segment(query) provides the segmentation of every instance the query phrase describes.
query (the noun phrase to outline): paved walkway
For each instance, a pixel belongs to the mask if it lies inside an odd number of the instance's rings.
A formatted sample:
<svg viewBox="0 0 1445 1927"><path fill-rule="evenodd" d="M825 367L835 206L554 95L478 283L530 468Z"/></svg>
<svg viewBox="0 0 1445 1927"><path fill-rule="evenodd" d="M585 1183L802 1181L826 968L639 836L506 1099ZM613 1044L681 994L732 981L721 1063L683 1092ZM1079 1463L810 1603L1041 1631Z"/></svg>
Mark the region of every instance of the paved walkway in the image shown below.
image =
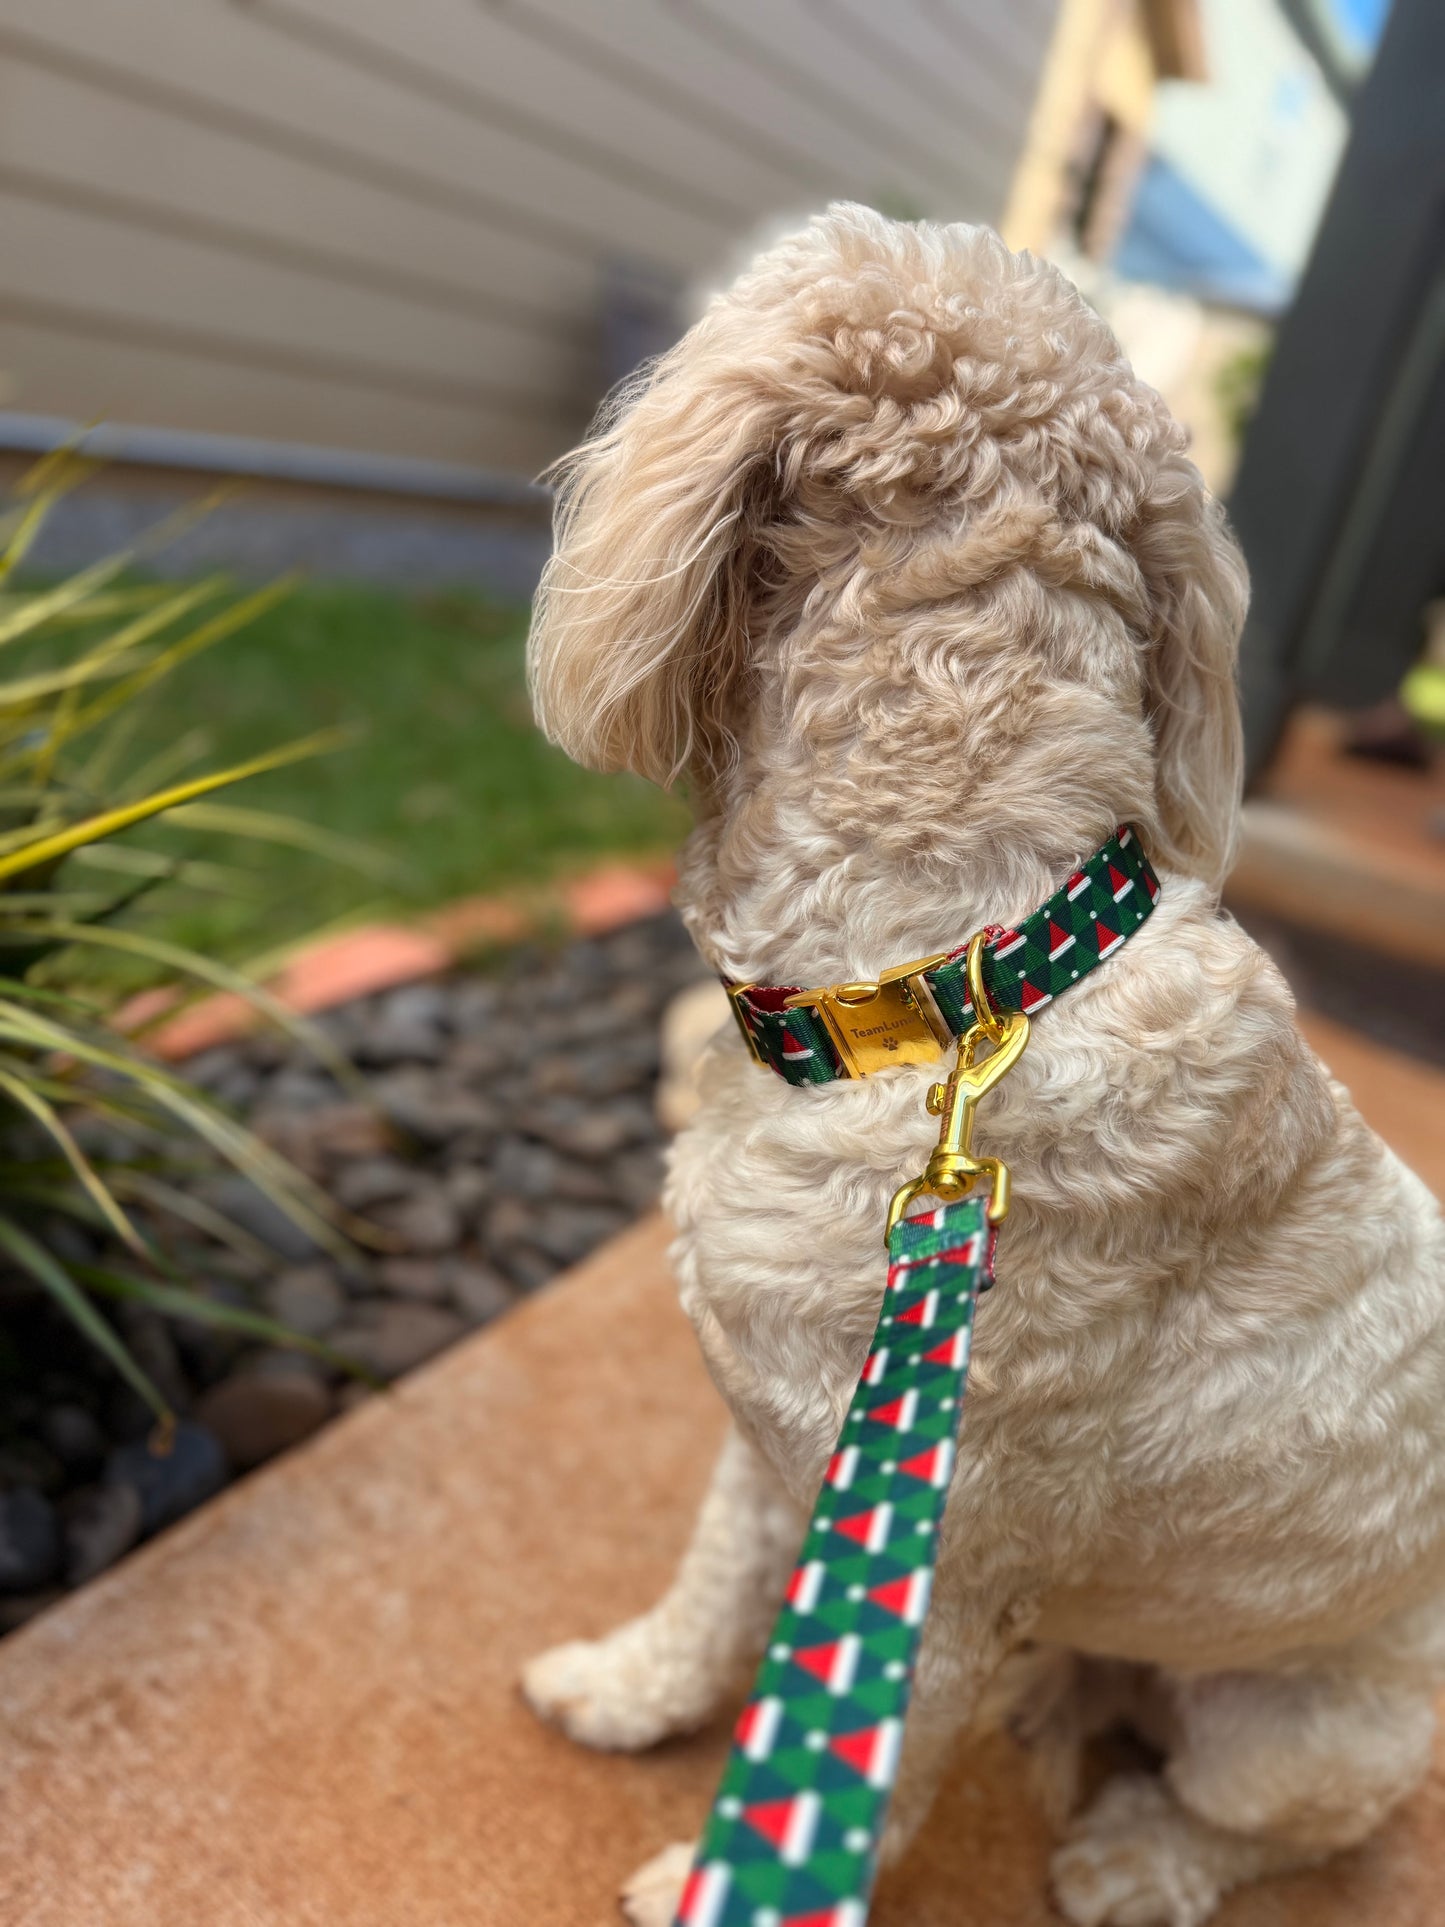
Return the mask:
<svg viewBox="0 0 1445 1927"><path fill-rule="evenodd" d="M616 1881L659 1846L692 1831L706 1806L725 1742L725 1725L639 1760L587 1755L536 1725L513 1687L523 1657L560 1637L600 1631L655 1597L685 1536L723 1422L666 1277L664 1227L655 1219L630 1232L564 1282L218 1501L0 1647L0 1922L16 1927L613 1927ZM912 1862L879 1898L874 1927L1046 1927L1045 1842L1012 1750L997 1741L961 1768ZM1433 1779L1374 1843L1323 1873L1256 1888L1226 1905L1220 1927L1437 1927L1445 1878L1445 1749ZM1445 1077L1417 1090L1419 1112L1391 1099L1398 1067L1364 1050L1350 1069L1364 1101L1409 1152L1437 1134Z"/></svg>

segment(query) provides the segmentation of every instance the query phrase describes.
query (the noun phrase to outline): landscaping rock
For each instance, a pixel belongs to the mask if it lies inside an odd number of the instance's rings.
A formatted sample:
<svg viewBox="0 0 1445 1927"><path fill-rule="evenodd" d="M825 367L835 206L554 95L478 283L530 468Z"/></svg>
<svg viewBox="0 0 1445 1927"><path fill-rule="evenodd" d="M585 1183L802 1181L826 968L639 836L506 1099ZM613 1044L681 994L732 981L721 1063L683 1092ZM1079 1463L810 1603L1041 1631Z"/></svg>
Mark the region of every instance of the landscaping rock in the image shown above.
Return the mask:
<svg viewBox="0 0 1445 1927"><path fill-rule="evenodd" d="M265 1098L266 1107L287 1114L319 1110L324 1106L334 1106L338 1095L338 1088L334 1079L319 1067L287 1066L277 1073L266 1087Z"/></svg>
<svg viewBox="0 0 1445 1927"><path fill-rule="evenodd" d="M141 1535L143 1519L142 1503L137 1489L129 1484L103 1484L87 1487L72 1495L63 1508L64 1574L66 1585L75 1586L95 1577L128 1551Z"/></svg>
<svg viewBox="0 0 1445 1927"><path fill-rule="evenodd" d="M271 1316L290 1331L315 1339L324 1338L343 1317L347 1304L346 1294L328 1266L318 1264L289 1269L279 1274L266 1291L266 1308Z"/></svg>
<svg viewBox="0 0 1445 1927"><path fill-rule="evenodd" d="M500 1266L521 1292L530 1293L547 1284L556 1274L560 1267L555 1260L531 1244L517 1243L497 1255Z"/></svg>
<svg viewBox="0 0 1445 1927"><path fill-rule="evenodd" d="M108 1441L96 1417L87 1407L67 1400L51 1406L42 1416L40 1428L43 1442L66 1469L85 1473L98 1467L105 1455Z"/></svg>
<svg viewBox="0 0 1445 1927"><path fill-rule="evenodd" d="M37 1439L21 1436L0 1443L0 1487L15 1486L53 1494L63 1486L65 1474L64 1464L55 1453Z"/></svg>
<svg viewBox="0 0 1445 1927"><path fill-rule="evenodd" d="M662 1146L652 1146L625 1153L614 1161L611 1167L616 1186L616 1193L635 1213L650 1208L658 1200L665 1174Z"/></svg>
<svg viewBox="0 0 1445 1927"><path fill-rule="evenodd" d="M637 1087L642 1080L655 1076L659 1064L656 1039L622 1032L596 1045L562 1055L548 1056L538 1068L537 1085L546 1094L576 1094L596 1100L608 1098Z"/></svg>
<svg viewBox="0 0 1445 1927"><path fill-rule="evenodd" d="M149 1440L132 1442L114 1449L106 1459L104 1482L132 1486L140 1501L143 1531L148 1534L174 1522L219 1491L226 1483L228 1471L225 1453L216 1435L198 1423L184 1422L178 1425L168 1453L155 1452Z"/></svg>
<svg viewBox="0 0 1445 1927"><path fill-rule="evenodd" d="M439 1123L434 1080L416 1067L405 1067L376 1076L371 1085L372 1094L387 1119L399 1130L423 1146L441 1144L448 1134L447 1128Z"/></svg>
<svg viewBox="0 0 1445 1927"><path fill-rule="evenodd" d="M198 1407L198 1416L215 1435L234 1469L245 1472L316 1431L332 1411L332 1396L324 1381L300 1363L294 1370L241 1368L207 1394Z"/></svg>
<svg viewBox="0 0 1445 1927"><path fill-rule="evenodd" d="M555 1179L550 1194L555 1199L586 1204L604 1204L616 1201L618 1193L616 1185L606 1167L599 1167L564 1158L559 1160Z"/></svg>
<svg viewBox="0 0 1445 1927"><path fill-rule="evenodd" d="M502 1203L545 1199L554 1188L561 1166L556 1154L547 1147L519 1137L508 1137L498 1146L492 1169L494 1190Z"/></svg>
<svg viewBox="0 0 1445 1927"><path fill-rule="evenodd" d="M445 1259L424 1258L399 1258L384 1260L377 1266L377 1280L386 1292L413 1301L439 1302L446 1298L448 1290Z"/></svg>
<svg viewBox="0 0 1445 1927"><path fill-rule="evenodd" d="M456 1073L483 1084L492 1084L511 1065L513 1056L510 1040L491 1035L462 1035L452 1044L448 1059L450 1066Z"/></svg>
<svg viewBox="0 0 1445 1927"><path fill-rule="evenodd" d="M243 1067L242 1048L234 1043L214 1047L196 1054L189 1059L186 1066L186 1074L189 1080L201 1089L212 1092L230 1076Z"/></svg>
<svg viewBox="0 0 1445 1927"><path fill-rule="evenodd" d="M530 1241L532 1227L536 1213L532 1207L516 1194L507 1194L499 1198L488 1213L485 1234L485 1244L495 1254L505 1254L512 1246Z"/></svg>
<svg viewBox="0 0 1445 1927"><path fill-rule="evenodd" d="M206 1200L243 1230L291 1262L297 1263L315 1256L319 1248L309 1233L293 1222L277 1204L248 1179L237 1173L212 1181L205 1188Z"/></svg>
<svg viewBox="0 0 1445 1927"><path fill-rule="evenodd" d="M419 981L393 989L380 1000L379 1022L446 1030L452 1019L453 993L451 986L433 981Z"/></svg>
<svg viewBox="0 0 1445 1927"><path fill-rule="evenodd" d="M468 1040L481 1036L495 1049L495 1040L487 1035L497 1021L502 1007L501 992L496 984L481 978L464 978L452 985L448 1008L450 1023L458 1038ZM461 1054L455 1047L451 1055L454 1063Z"/></svg>
<svg viewBox="0 0 1445 1927"><path fill-rule="evenodd" d="M482 974L465 973L359 999L318 1019L333 1044L371 1070L369 1103L344 1090L293 1039L269 1030L211 1050L187 1070L386 1241L347 1260L323 1252L245 1179L233 1175L196 1188L257 1241L241 1251L214 1243L182 1219L164 1223L170 1253L196 1292L217 1304L263 1312L303 1337L322 1340L385 1380L396 1377L516 1304L652 1203L661 1179L662 1132L653 1111L659 1017L675 992L705 975L675 918L658 917L625 931L553 950L534 943ZM0 1593L0 1632L48 1604L58 1578L82 1584L142 1538L209 1498L232 1473L256 1464L373 1395L365 1384L306 1354L259 1348L252 1337L192 1319L160 1322L142 1306L113 1314L184 1416L172 1454L153 1454L154 1414L47 1312L38 1370L7 1396L0 1494L24 1527L49 1516L55 1529L52 1550L36 1543L28 1568L14 1554L12 1590ZM56 1219L53 1246L77 1262L107 1263L116 1255L98 1232ZM135 1148L118 1126L81 1118L76 1127L95 1156L125 1159ZM35 1287L0 1270L0 1304L8 1331L34 1315Z"/></svg>
<svg viewBox="0 0 1445 1927"><path fill-rule="evenodd" d="M147 1439L156 1427L156 1415L152 1408L128 1383L121 1382L111 1387L104 1403L105 1426L111 1439L124 1444Z"/></svg>
<svg viewBox="0 0 1445 1927"><path fill-rule="evenodd" d="M460 1214L444 1186L432 1180L419 1179L414 1185L410 1195L398 1201L377 1207L371 1214L373 1221L394 1236L405 1251L418 1254L432 1254L453 1250L462 1235L462 1224Z"/></svg>
<svg viewBox="0 0 1445 1927"><path fill-rule="evenodd" d="M576 1101L560 1101L528 1110L519 1121L525 1130L565 1156L597 1163L632 1145L656 1136L656 1124L651 1107L642 1098L623 1097L605 1108L593 1108Z"/></svg>
<svg viewBox="0 0 1445 1927"><path fill-rule="evenodd" d="M248 1343L242 1334L199 1318L172 1319L170 1329L192 1384L202 1389L224 1375ZM235 1278L199 1277L190 1287L198 1297L234 1309L253 1309L255 1304L254 1294ZM151 1417L147 1408L142 1408L139 1424L123 1435L140 1436L149 1428ZM209 1264L235 1263L235 1254L208 1254ZM269 1274L275 1261L267 1261L264 1270Z"/></svg>
<svg viewBox="0 0 1445 1927"><path fill-rule="evenodd" d="M445 1055L447 1039L438 1026L393 1014L383 1017L367 1030L359 1045L357 1057L363 1064L385 1066L407 1063L439 1064Z"/></svg>
<svg viewBox="0 0 1445 1927"><path fill-rule="evenodd" d="M406 1196L415 1182L415 1169L392 1157L372 1157L346 1165L338 1174L331 1187L332 1195L346 1209L364 1214L377 1205Z"/></svg>
<svg viewBox="0 0 1445 1927"><path fill-rule="evenodd" d="M495 1185L491 1174L485 1167L463 1163L447 1172L443 1181L448 1196L465 1224L470 1225L494 1195Z"/></svg>
<svg viewBox="0 0 1445 1927"><path fill-rule="evenodd" d="M574 1262L623 1228L631 1216L626 1210L611 1206L554 1203L536 1212L528 1242L563 1266Z"/></svg>
<svg viewBox="0 0 1445 1927"><path fill-rule="evenodd" d="M417 1366L454 1342L467 1328L458 1313L438 1305L390 1300L355 1306L348 1321L333 1334L332 1343L342 1353L382 1378L390 1379Z"/></svg>
<svg viewBox="0 0 1445 1927"><path fill-rule="evenodd" d="M222 1104L238 1110L248 1107L255 1101L263 1085L263 1076L259 1069L246 1061L240 1045L222 1045L209 1050L190 1060L187 1066L187 1075Z"/></svg>
<svg viewBox="0 0 1445 1927"><path fill-rule="evenodd" d="M62 1548L60 1528L55 1506L32 1487L22 1487L0 1494L0 1594L25 1594L45 1586L58 1575L61 1564Z"/></svg>
<svg viewBox="0 0 1445 1927"><path fill-rule="evenodd" d="M367 1103L342 1102L299 1113L269 1107L255 1111L250 1120L252 1127L280 1152L310 1174L321 1178L342 1161L383 1153L391 1147L392 1134L384 1114Z"/></svg>
<svg viewBox="0 0 1445 1927"><path fill-rule="evenodd" d="M447 1282L448 1294L454 1307L472 1325L483 1325L516 1303L516 1292L506 1278L491 1265L475 1260L457 1260L451 1265Z"/></svg>

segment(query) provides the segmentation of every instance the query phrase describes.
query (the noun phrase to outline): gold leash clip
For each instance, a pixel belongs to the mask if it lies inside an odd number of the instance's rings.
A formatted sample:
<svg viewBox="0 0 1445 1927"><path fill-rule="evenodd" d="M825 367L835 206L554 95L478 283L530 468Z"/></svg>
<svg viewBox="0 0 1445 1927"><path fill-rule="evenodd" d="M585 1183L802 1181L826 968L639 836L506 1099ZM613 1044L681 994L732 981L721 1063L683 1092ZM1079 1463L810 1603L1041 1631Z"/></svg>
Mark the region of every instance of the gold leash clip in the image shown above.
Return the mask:
<svg viewBox="0 0 1445 1927"><path fill-rule="evenodd" d="M939 1139L922 1176L902 1186L894 1195L888 1212L885 1243L913 1198L927 1193L949 1202L966 1196L978 1178L987 1177L992 1188L986 1216L996 1226L1006 1218L1010 1202L1010 1175L1006 1165L996 1158L975 1158L971 1149L975 1112L982 1097L1004 1077L1021 1055L1029 1039L1029 1019L1020 1011L995 1010L983 985L981 959L987 933L979 932L970 942L965 963L975 1023L959 1041L956 1066L946 1082L931 1086L927 1098L928 1111L943 1118ZM976 1061L980 1044L990 1042L993 1050L982 1062Z"/></svg>

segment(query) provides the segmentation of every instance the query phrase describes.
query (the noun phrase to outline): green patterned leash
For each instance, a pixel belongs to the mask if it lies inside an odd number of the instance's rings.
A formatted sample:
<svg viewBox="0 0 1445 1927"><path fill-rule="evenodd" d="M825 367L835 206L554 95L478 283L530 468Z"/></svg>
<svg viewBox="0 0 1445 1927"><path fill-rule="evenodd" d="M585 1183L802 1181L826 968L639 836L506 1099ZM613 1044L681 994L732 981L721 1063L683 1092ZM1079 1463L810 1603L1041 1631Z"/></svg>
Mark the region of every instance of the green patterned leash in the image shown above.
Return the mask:
<svg viewBox="0 0 1445 1927"><path fill-rule="evenodd" d="M887 1291L878 1330L749 1704L744 1712L678 1913L679 1927L864 1927L879 1841L895 1774L916 1651L929 1598L937 1531L946 1501L977 1293L989 1284L992 1232L982 1198L970 1197L900 1220L890 1235Z"/></svg>
<svg viewBox="0 0 1445 1927"><path fill-rule="evenodd" d="M1052 998L1039 964L1070 973L1055 988L1106 956L1146 920L1160 889L1133 833L1123 827L1020 931L981 931L963 951L933 961L923 989L963 1033L951 1077L929 1089L928 1108L944 1121L925 1173L896 1192L887 1219L887 1284L878 1326L751 1698L737 1725L722 1779L673 1927L865 1927L953 1465L977 1296L991 1285L996 1232L1010 1205L1009 1172L999 1160L973 1156L975 1107L1027 1046L1030 1006ZM735 994L735 1007L758 1061L788 1076L786 1046L797 1047L799 1018L815 1025L805 1047L821 1053L837 1032L796 1007L776 1016L767 1049L751 1034L750 1014ZM903 970L905 1023L924 971L912 965ZM846 1063L858 1046L845 1035L840 1075L866 1074ZM989 1181L987 1198L972 1191L979 1177Z"/></svg>

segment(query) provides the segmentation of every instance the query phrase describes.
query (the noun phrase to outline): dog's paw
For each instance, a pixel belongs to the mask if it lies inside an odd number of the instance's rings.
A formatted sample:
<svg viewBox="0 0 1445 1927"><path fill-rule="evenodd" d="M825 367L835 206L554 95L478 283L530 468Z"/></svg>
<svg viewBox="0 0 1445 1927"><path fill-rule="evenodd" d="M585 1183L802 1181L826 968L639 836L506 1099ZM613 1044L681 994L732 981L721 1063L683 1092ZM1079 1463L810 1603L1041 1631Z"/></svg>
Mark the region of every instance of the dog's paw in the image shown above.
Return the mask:
<svg viewBox="0 0 1445 1927"><path fill-rule="evenodd" d="M621 1908L631 1927L670 1927L677 1913L694 1854L694 1845L682 1843L670 1846L639 1869L625 1882L620 1895Z"/></svg>
<svg viewBox="0 0 1445 1927"><path fill-rule="evenodd" d="M1198 1927L1211 1916L1221 1896L1221 1884L1198 1837L1197 1823L1179 1808L1158 1778L1130 1774L1111 1781L1050 1861L1054 1894L1061 1911L1075 1927Z"/></svg>
<svg viewBox="0 0 1445 1927"><path fill-rule="evenodd" d="M601 1641L574 1641L543 1652L524 1668L521 1680L523 1694L534 1710L577 1742L596 1749L627 1752L645 1749L690 1723L679 1718L659 1669L649 1665L645 1655L624 1631Z"/></svg>

